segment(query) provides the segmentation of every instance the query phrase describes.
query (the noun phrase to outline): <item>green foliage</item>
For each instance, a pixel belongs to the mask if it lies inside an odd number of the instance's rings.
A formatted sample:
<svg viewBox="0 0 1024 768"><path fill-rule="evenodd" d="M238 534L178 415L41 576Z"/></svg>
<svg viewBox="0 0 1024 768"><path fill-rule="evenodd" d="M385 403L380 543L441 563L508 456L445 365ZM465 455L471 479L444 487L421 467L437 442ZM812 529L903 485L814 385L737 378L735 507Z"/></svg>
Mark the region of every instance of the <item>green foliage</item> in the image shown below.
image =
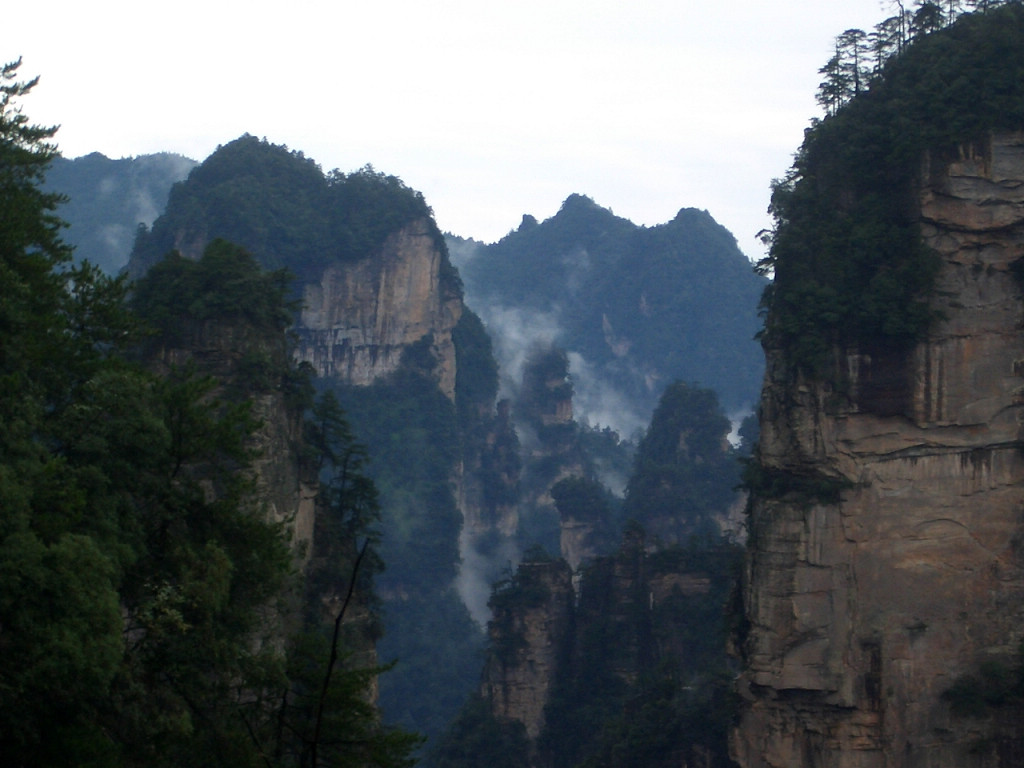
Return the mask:
<svg viewBox="0 0 1024 768"><path fill-rule="evenodd" d="M456 408L460 423L460 432L465 435L482 426L482 415L490 413L498 393L498 369L494 357L491 339L477 315L466 307L452 333L457 363L455 389L456 393Z"/></svg>
<svg viewBox="0 0 1024 768"><path fill-rule="evenodd" d="M270 743L282 755L279 764L292 766L377 766L389 768L411 768L416 762L412 755L421 741L416 735L381 724L371 693L376 677L387 669L368 665L350 653L338 658L338 668L332 676L328 688L323 686L325 661L331 654L329 636L322 632L311 631L294 639L288 654L288 678L293 682L286 695L279 731L268 733Z"/></svg>
<svg viewBox="0 0 1024 768"><path fill-rule="evenodd" d="M563 519L607 521L611 518L613 496L597 481L581 477L566 477L553 486L550 492Z"/></svg>
<svg viewBox="0 0 1024 768"><path fill-rule="evenodd" d="M107 278L87 262L71 269L53 210L59 198L39 191L42 169L52 156L51 130L30 126L15 102L32 87L14 82L18 63L4 66L0 88L0 311L0 662L0 751L6 764L60 766L288 766L309 744L289 703L302 686L281 650L286 638L284 597L293 586L292 555L283 526L270 520L254 491L252 438L256 426L247 397L193 365L171 367L161 376L137 364L138 321L125 308L125 282ZM155 318L164 332L197 320L236 328L245 362L245 342L277 335L272 349L283 349L288 312L282 278L261 275L235 247L217 243L200 265L175 263L160 273L171 285L141 287L154 301ZM335 676L336 686L324 686L323 755L345 743L346 757L331 756L331 764L342 764L357 752L361 765L407 765L415 739L381 728L368 694L376 669L364 665ZM321 443L338 452L330 435ZM284 736L285 721L297 727ZM259 362L259 353L241 369Z"/></svg>
<svg viewBox="0 0 1024 768"><path fill-rule="evenodd" d="M938 266L937 256L924 247L918 225L918 205L914 195L924 153L931 151L936 162L963 143L980 140L991 130L1015 130L1024 126L1024 54L1024 8L1013 2L989 13L962 17L952 26L922 37L890 59L867 90L809 129L788 177L774 184L771 208L775 221L769 255L759 266L776 277L761 301L767 312L763 343L785 351L791 367L813 377L834 377L829 356L835 346L873 351L906 350L921 340L938 316L929 303Z"/></svg>
<svg viewBox="0 0 1024 768"><path fill-rule="evenodd" d="M381 707L391 720L435 738L448 724L477 680L482 633L451 586L459 563L458 540L462 522L451 483L460 454L455 407L438 388L432 376L423 371L403 367L385 379L367 387L350 387L337 391L355 431L362 437L375 461L367 469L380 492L383 532L380 553L389 566L378 581L382 593L391 595L386 616L388 631L379 643L379 652L384 660L398 659L400 672L381 678Z"/></svg>
<svg viewBox="0 0 1024 768"><path fill-rule="evenodd" d="M396 662L394 671L380 679L381 709L389 721L426 735L428 747L435 742L450 724L478 682L482 661L483 637L480 627L473 620L459 594L450 587L431 595L412 595L407 599L390 601L386 608L387 632L377 647L382 659ZM426 579L436 578L434 571L424 573ZM447 570L441 564L437 570Z"/></svg>
<svg viewBox="0 0 1024 768"><path fill-rule="evenodd" d="M650 532L679 544L692 536L716 535L718 529L712 518L726 511L735 498L734 489L739 478L739 466L727 440L732 425L720 410L715 392L676 381L665 390L653 415L650 426L639 444L623 507L624 517L637 521Z"/></svg>
<svg viewBox="0 0 1024 768"><path fill-rule="evenodd" d="M381 245L388 236L407 224L418 219L432 220L432 213L421 193L411 190L399 178L378 172L369 164L355 172L346 175L336 170L328 175L331 234L341 253L357 256L367 254ZM445 250L440 233L434 228L432 234L440 249Z"/></svg>
<svg viewBox="0 0 1024 768"><path fill-rule="evenodd" d="M677 671L664 664L637 686L637 690L622 711L603 725L589 751L589 755L577 764L582 768L631 768L635 766L703 765L731 766L727 746L728 732L735 710L733 675L726 670L707 675L697 683L682 684Z"/></svg>
<svg viewBox="0 0 1024 768"><path fill-rule="evenodd" d="M550 590L536 569L520 567L511 575L498 581L494 586L488 605L497 616L513 610L540 607L550 598ZM528 553L529 557L524 557L524 562L528 565L546 564L553 562L553 558L540 548L535 548Z"/></svg>
<svg viewBox="0 0 1024 768"><path fill-rule="evenodd" d="M152 267L134 286L133 305L136 310L158 330L162 341L181 344L187 331L214 317L221 322L237 319L258 330L281 333L291 324L297 304L287 300L291 277L285 269L266 273L246 250L223 240L213 240L205 249L201 258L194 262L173 251Z"/></svg>
<svg viewBox="0 0 1024 768"><path fill-rule="evenodd" d="M808 506L815 504L833 505L839 503L842 491L853 487L852 483L844 478L832 477L817 473L800 473L767 467L761 464L756 458L742 460L742 471L741 486L759 499L785 499L799 502Z"/></svg>
<svg viewBox="0 0 1024 768"><path fill-rule="evenodd" d="M390 535L381 548L385 560L392 564L383 583L417 591L428 591L453 579L458 558L457 543L461 517L456 506L450 479L458 456L458 442L453 404L439 390L432 379L414 371L399 369L384 381L368 387L349 387L337 392L356 431L365 442L374 459L370 472L382 495L383 525Z"/></svg>
<svg viewBox="0 0 1024 768"><path fill-rule="evenodd" d="M358 442L333 392L327 392L315 403L306 422L307 459L323 479L312 554L306 570L303 631L291 639L287 655L287 683L275 712L279 722L264 739L287 758L286 765L332 765L411 766L420 737L383 724L372 694L379 676L390 668L375 664L374 643L379 637L378 604L374 591L374 576L384 569L378 553L380 509L376 487L366 472L367 450Z"/></svg>
<svg viewBox="0 0 1024 768"><path fill-rule="evenodd" d="M165 212L153 223L152 231L142 230L136 240L129 270L138 278L165 253L184 243L196 248L216 237L241 245L267 269L287 268L302 279L316 275L335 260L353 261L367 257L398 229L418 219L430 219L430 210L420 194L408 188L398 177L385 175L368 166L348 175L337 170L325 175L315 162L301 154L247 135L220 147L171 191ZM434 227L432 233L438 242L442 241Z"/></svg>
<svg viewBox="0 0 1024 768"><path fill-rule="evenodd" d="M740 548L718 540L713 546L674 547L647 554L635 526L615 556L598 559L582 570L571 638L565 643L545 711L545 728L536 744L541 764L579 767L695 764L728 765L727 734L736 707L732 694L732 673L726 653L727 626L724 607L737 581L742 555ZM658 584L670 583L681 574L708 578L708 591L682 593L678 586L654 601Z"/></svg>
<svg viewBox="0 0 1024 768"><path fill-rule="evenodd" d="M1019 709L1024 705L1024 647L1022 645L1013 668L996 661L989 661L979 665L977 673L959 677L950 688L942 693L942 699L950 706L952 713L960 717L977 718L987 717L1000 710Z"/></svg>
<svg viewBox="0 0 1024 768"><path fill-rule="evenodd" d="M578 476L571 476L562 479L551 487L550 494L554 502L563 525L567 523L586 523L589 527L583 546L588 550L599 553L613 551L621 528L621 518L620 501L600 482L593 478Z"/></svg>

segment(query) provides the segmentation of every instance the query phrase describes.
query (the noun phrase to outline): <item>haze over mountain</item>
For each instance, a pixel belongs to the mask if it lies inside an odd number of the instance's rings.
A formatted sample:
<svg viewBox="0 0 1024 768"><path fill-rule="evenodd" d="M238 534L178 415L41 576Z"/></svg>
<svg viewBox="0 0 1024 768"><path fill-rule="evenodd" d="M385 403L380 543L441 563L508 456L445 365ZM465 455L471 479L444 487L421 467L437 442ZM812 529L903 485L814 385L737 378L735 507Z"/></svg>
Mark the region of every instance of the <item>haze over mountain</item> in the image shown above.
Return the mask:
<svg viewBox="0 0 1024 768"><path fill-rule="evenodd" d="M73 159L56 157L46 175L45 188L68 196L67 202L60 207L59 214L69 225L67 239L75 248L75 261L87 259L109 274L116 274L127 262L139 225L149 226L164 209L171 186L186 177L197 164L194 160L172 153L160 153L131 158L111 159L96 152Z"/></svg>
<svg viewBox="0 0 1024 768"><path fill-rule="evenodd" d="M576 414L593 424L609 426L628 437L645 426L664 387L678 379L714 389L727 411L738 414L749 410L759 393L763 357L754 337L760 326L756 305L767 281L754 272L731 234L705 211L683 208L672 221L653 227L638 226L580 194L568 196L556 216L541 222L526 214L518 228L490 246L449 236L449 251L464 281L467 303L479 313L492 336L502 365L504 387L513 391L531 345L544 340L568 351Z"/></svg>

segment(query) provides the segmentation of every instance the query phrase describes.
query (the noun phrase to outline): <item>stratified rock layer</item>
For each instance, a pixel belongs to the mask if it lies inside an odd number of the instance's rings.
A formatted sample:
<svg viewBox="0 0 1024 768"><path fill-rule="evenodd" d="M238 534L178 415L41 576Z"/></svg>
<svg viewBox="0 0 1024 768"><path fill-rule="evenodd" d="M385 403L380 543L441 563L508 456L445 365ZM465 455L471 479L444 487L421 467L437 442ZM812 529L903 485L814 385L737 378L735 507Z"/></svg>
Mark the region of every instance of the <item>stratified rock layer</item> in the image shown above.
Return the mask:
<svg viewBox="0 0 1024 768"><path fill-rule="evenodd" d="M744 601L748 629L743 642L745 669L738 684L745 703L731 743L734 757L745 768L812 766L842 768L1010 766L1019 744L988 720L956 717L942 694L959 678L994 660L1011 665L1024 630L1024 455L1024 344L1022 288L1010 267L1024 256L1024 134L998 135L983 147L963 147L957 159L926 164L920 198L924 237L943 259L935 302L945 315L928 340L906 355L881 356L842 351L852 388L841 398L821 384L794 382L785 375L784 360L770 350L762 402L761 461L766 468L831 478L849 484L835 505L809 498L754 499Z"/></svg>
<svg viewBox="0 0 1024 768"><path fill-rule="evenodd" d="M298 338L296 357L312 364L320 377L355 385L366 385L397 369L406 350L430 334L440 389L454 400L455 371L455 351L451 334L461 314L462 304L459 294L445 285L442 272L445 259L427 221L423 220L405 227L387 239L378 255L352 263L338 263L327 268L319 281L304 285L303 308L296 330Z"/></svg>
<svg viewBox="0 0 1024 768"><path fill-rule="evenodd" d="M519 588L526 597L513 606L495 605L495 618L488 627L493 652L485 665L481 692L491 705L492 713L498 718L523 722L528 739L535 740L544 728L544 711L570 624L574 598L571 569L562 561L521 564L518 569Z"/></svg>

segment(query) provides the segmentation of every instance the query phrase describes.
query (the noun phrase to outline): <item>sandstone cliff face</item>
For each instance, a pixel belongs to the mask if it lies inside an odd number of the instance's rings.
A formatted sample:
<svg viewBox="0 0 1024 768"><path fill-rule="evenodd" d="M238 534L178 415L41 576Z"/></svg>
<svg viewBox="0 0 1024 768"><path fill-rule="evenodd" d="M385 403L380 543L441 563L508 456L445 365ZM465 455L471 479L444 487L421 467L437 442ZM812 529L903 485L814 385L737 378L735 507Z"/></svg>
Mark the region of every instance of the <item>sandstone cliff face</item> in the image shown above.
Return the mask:
<svg viewBox="0 0 1024 768"><path fill-rule="evenodd" d="M516 595L514 604L504 604L498 596L494 604L495 616L488 628L493 652L485 667L482 687L485 698L490 701L493 714L499 718L517 720L524 724L528 738L535 741L544 727L544 708L562 656L569 628L573 604L572 572L563 561L521 564L516 575Z"/></svg>
<svg viewBox="0 0 1024 768"><path fill-rule="evenodd" d="M746 703L732 739L733 756L745 767L818 766L841 768L996 766L1016 764L990 721L955 718L941 693L987 660L1010 662L1024 631L1024 341L1022 289L1010 267L1024 256L1024 134L998 135L984 147L964 147L956 160L926 165L920 199L925 239L944 259L935 300L945 315L927 341L905 356L877 357L842 351L852 388L845 398L818 384L788 381L779 356L770 351L762 401L761 462L767 468L831 478L845 485L836 504L792 496L754 500L743 604L749 628L744 641L745 670L738 684Z"/></svg>
<svg viewBox="0 0 1024 768"><path fill-rule="evenodd" d="M451 333L462 312L461 297L445 283L442 272L445 258L435 241L428 222L423 220L405 227L387 239L378 255L355 263L334 264L325 270L320 281L304 285L304 307L295 330L298 336L296 358L312 364L320 377L357 385L366 385L397 369L406 349L432 334L431 350L438 362L436 372L441 390L450 398L454 398L455 374L455 351Z"/></svg>

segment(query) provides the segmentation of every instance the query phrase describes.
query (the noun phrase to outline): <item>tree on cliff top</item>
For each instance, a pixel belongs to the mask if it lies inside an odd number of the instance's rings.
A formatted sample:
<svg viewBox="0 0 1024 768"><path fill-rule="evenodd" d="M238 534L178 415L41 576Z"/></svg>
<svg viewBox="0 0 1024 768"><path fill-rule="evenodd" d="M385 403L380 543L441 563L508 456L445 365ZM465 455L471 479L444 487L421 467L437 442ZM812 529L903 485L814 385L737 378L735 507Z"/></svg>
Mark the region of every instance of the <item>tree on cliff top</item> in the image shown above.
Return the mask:
<svg viewBox="0 0 1024 768"><path fill-rule="evenodd" d="M137 278L172 249L203 248L210 240L221 238L244 247L267 269L287 268L301 279L317 274L335 260L352 261L367 257L398 229L418 219L430 220L431 212L422 195L406 186L401 180L366 166L350 174L335 170L325 175L314 161L301 153L247 134L219 148L171 190L166 209L149 230L140 229L128 269ZM443 242L439 232L433 232L438 242Z"/></svg>
<svg viewBox="0 0 1024 768"><path fill-rule="evenodd" d="M731 426L729 419L723 414L714 391L676 382L665 390L654 413L648 430L639 443L623 506L623 516L641 523L650 534L668 539L665 543L684 544L691 538L717 537L718 533L715 517L724 514L735 499L735 487L739 478L739 465L727 439Z"/></svg>
<svg viewBox="0 0 1024 768"><path fill-rule="evenodd" d="M770 253L758 266L775 277L761 301L767 313L762 339L767 347L783 349L792 368L819 378L830 374L830 353L837 346L887 352L906 351L924 337L937 315L929 304L938 267L937 257L924 247L919 228L916 192L921 159L928 150L944 156L964 142L979 140L993 130L1016 130L1024 127L1024 7L1016 1L984 14L965 15L949 27L915 39L901 54L890 58L871 85L839 110L812 125L788 175L773 184L771 210L775 223L769 235Z"/></svg>

